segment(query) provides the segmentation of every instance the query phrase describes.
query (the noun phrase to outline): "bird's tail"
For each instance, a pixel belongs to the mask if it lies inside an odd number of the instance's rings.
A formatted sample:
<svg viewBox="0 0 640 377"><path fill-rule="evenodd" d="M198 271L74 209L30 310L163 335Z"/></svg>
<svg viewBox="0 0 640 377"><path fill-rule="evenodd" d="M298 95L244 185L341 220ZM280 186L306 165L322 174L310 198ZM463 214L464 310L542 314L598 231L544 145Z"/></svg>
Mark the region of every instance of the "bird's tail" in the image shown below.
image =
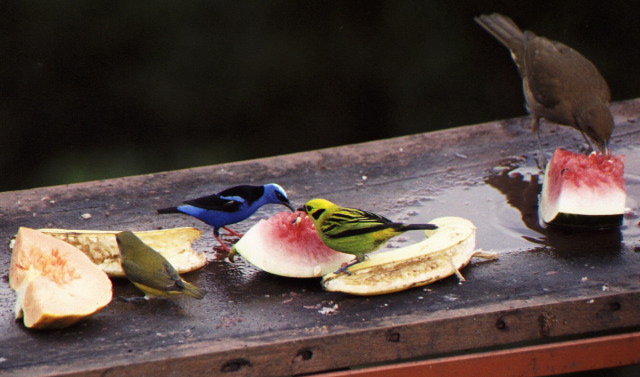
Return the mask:
<svg viewBox="0 0 640 377"><path fill-rule="evenodd" d="M203 299L207 292L205 290L195 286L185 281L183 281L181 285L182 288L182 292L187 295L197 299Z"/></svg>
<svg viewBox="0 0 640 377"><path fill-rule="evenodd" d="M167 207L169 208L165 208L159 209L158 208L157 213L162 214L175 213L179 213L177 207Z"/></svg>
<svg viewBox="0 0 640 377"><path fill-rule="evenodd" d="M513 55L522 56L524 48L524 33L514 22L511 18L497 13L494 13L490 15L482 15L473 19L495 38L510 50Z"/></svg>
<svg viewBox="0 0 640 377"><path fill-rule="evenodd" d="M402 224L402 226L399 230L403 231L418 230L433 230L438 228L439 227L433 224Z"/></svg>

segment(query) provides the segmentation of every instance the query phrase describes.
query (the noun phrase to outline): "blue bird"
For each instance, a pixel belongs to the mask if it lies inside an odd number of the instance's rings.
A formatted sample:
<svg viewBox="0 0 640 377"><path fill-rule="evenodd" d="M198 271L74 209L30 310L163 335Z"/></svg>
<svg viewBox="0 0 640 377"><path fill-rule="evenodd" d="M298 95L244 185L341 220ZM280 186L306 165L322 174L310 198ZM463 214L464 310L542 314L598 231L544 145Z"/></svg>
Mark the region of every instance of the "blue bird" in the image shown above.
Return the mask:
<svg viewBox="0 0 640 377"><path fill-rule="evenodd" d="M186 201L181 206L158 209L157 212L161 214L174 213L181 213L192 216L213 227L213 235L227 252L229 249L220 237L219 232L221 227L231 234L238 237L243 236L226 227L228 225L238 223L248 218L262 206L268 204L281 204L295 212L283 188L274 183L260 186L242 185L228 188L218 193Z"/></svg>

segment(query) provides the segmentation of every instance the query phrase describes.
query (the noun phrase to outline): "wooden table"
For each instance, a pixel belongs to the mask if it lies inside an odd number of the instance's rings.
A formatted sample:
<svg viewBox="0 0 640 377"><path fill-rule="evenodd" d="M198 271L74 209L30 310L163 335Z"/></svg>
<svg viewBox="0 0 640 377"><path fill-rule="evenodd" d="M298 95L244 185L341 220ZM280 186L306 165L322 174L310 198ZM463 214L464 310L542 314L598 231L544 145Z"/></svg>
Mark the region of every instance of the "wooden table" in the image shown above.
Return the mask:
<svg viewBox="0 0 640 377"><path fill-rule="evenodd" d="M447 364L460 366L476 357L473 365L500 365L500 360L520 354L520 363L538 361L528 375L541 375L546 354L565 351L586 363L572 363L564 355L562 372L640 362L640 289L640 232L636 217L640 165L630 157L639 141L640 99L612 105L617 125L612 144L615 153L625 153L630 213L621 230L581 233L542 229L535 218L536 195L541 188L532 157L537 153L535 137L529 130L529 117L284 156L133 177L1 193L0 236L7 243L19 226L79 229L140 230L194 225L204 231L195 247L207 251L211 263L185 277L210 291L204 300L153 301L139 306L115 298L102 312L66 330L32 331L13 319L14 292L8 287L9 250L0 253L0 342L0 375L6 375L263 376L326 372L344 367L415 360L390 367L409 374ZM500 253L498 261L474 262L462 272L468 280L461 285L454 276L425 287L388 295L360 297L322 291L318 279L287 279L258 271L241 259L234 264L215 259L211 232L204 224L185 216L156 214L154 210L237 184L279 182L297 205L313 197L323 197L350 206L369 209L396 218L431 218L446 215L466 216L478 226L478 247ZM576 148L582 137L571 129L543 124L546 152L560 146ZM139 294L126 280L115 280L114 297ZM258 219L283 209L271 205L235 228L244 231ZM604 347L615 351L600 361L578 350L596 352Z"/></svg>

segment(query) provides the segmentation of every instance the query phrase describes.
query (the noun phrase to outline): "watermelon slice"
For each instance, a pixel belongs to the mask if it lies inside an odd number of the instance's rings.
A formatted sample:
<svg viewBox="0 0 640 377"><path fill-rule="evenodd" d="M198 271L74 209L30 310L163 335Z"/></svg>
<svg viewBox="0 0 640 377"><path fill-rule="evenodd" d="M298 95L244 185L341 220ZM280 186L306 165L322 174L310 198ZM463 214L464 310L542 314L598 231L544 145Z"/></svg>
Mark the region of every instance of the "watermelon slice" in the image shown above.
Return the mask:
<svg viewBox="0 0 640 377"><path fill-rule="evenodd" d="M320 239L311 220L302 212L291 213L287 211L278 213L267 220L261 220L256 224L234 245L231 255L236 252L257 268L273 274L287 277L304 278L320 277L340 268L343 263L349 262L354 259L353 255L341 253L328 248Z"/></svg>
<svg viewBox="0 0 640 377"><path fill-rule="evenodd" d="M624 179L624 156L617 156L594 153L588 155L578 154L562 149L556 149L553 156L546 169L542 190L539 202L539 217L545 224L575 227L609 228L617 227L622 224L626 198Z"/></svg>

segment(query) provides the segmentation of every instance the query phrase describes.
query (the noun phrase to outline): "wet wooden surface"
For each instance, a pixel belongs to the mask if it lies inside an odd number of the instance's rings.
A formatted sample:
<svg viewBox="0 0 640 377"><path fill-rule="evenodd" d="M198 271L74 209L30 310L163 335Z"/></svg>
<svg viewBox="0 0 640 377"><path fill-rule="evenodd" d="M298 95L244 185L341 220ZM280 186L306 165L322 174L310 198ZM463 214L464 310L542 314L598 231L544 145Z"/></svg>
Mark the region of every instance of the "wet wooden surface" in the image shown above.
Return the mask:
<svg viewBox="0 0 640 377"><path fill-rule="evenodd" d="M528 165L530 171L537 148L527 117L367 143L236 163L102 181L1 193L0 238L7 243L19 226L82 229L140 230L194 225L204 231L195 248L207 251L210 262L204 269L185 275L186 279L206 288L210 293L201 301L184 299L135 305L116 299L98 314L68 329L52 331L30 331L13 319L14 294L8 286L9 250L0 253L0 337L0 375L184 375L267 376L317 372L358 365L445 354L488 347L552 341L630 331L640 328L640 243L634 191L629 189L630 214L620 230L591 234L542 230L535 218L535 201L540 182L500 172ZM156 214L154 210L237 184L279 182L286 190L296 206L313 197L323 197L346 205L373 210L396 219L404 216L455 215L470 218L478 227L478 247L501 253L498 261L473 263L463 271L468 281L460 285L454 276L425 287L377 297L359 297L321 291L318 279L286 279L261 272L241 260L234 264L216 259L211 247L215 244L207 226L189 217ZM612 143L613 151L632 151L639 142L640 99L612 105L617 125ZM574 130L543 124L546 151L561 146L575 148L582 140ZM245 231L256 221L283 209L268 206L235 229ZM127 281L115 280L114 296L131 296L139 294ZM627 158L627 182L638 180L640 168ZM521 234L508 234L511 228L522 229ZM512 224L494 225L507 218Z"/></svg>

